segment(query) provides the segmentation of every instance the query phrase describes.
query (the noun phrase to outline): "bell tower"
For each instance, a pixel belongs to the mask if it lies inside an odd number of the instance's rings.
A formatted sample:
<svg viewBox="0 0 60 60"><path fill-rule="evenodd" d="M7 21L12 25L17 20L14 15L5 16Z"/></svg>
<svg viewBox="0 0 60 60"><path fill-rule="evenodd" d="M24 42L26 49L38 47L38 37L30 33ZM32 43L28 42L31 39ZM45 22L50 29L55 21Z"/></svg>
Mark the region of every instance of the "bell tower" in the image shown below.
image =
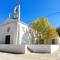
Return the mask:
<svg viewBox="0 0 60 60"><path fill-rule="evenodd" d="M18 19L19 22L20 20L20 4L19 3L15 5L14 10L14 18Z"/></svg>

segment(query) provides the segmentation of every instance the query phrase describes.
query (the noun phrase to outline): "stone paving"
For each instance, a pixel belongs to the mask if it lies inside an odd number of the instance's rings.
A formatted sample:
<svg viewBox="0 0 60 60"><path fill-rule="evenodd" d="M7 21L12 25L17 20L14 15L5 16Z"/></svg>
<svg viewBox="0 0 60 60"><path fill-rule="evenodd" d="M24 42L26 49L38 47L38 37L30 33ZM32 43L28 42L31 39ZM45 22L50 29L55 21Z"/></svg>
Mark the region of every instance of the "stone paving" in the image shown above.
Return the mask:
<svg viewBox="0 0 60 60"><path fill-rule="evenodd" d="M14 54L10 53L0 52L0 60L60 60L60 49L58 50L54 53L50 54L51 53L34 53L22 54Z"/></svg>

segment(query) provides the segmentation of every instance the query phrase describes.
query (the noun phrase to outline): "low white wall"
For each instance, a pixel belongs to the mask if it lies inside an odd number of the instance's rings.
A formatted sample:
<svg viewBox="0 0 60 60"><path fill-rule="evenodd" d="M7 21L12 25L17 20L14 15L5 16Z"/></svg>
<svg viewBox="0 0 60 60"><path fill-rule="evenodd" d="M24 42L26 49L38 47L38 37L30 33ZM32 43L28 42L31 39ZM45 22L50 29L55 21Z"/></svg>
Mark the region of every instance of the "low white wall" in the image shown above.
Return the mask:
<svg viewBox="0 0 60 60"><path fill-rule="evenodd" d="M59 45L23 45L11 44L0 44L0 51L8 52L19 53L26 53L27 54L28 53L28 49L33 52L39 53L41 52L45 53L43 52L47 53L45 52L50 53L52 53L58 49L59 47Z"/></svg>
<svg viewBox="0 0 60 60"><path fill-rule="evenodd" d="M51 53L55 52L58 48L59 50L59 45L51 45Z"/></svg>
<svg viewBox="0 0 60 60"><path fill-rule="evenodd" d="M52 53L58 49L59 47L59 45L28 45L28 49L29 49L34 52L38 53L40 52L44 52L47 53L45 52Z"/></svg>
<svg viewBox="0 0 60 60"><path fill-rule="evenodd" d="M50 46L48 45L28 45L28 48L32 50L30 51L37 52L50 52Z"/></svg>
<svg viewBox="0 0 60 60"><path fill-rule="evenodd" d="M0 51L8 52L19 53L26 53L27 52L27 48L26 45L18 45L14 44L16 45L12 44L7 45L9 44L5 45L7 44L0 44Z"/></svg>

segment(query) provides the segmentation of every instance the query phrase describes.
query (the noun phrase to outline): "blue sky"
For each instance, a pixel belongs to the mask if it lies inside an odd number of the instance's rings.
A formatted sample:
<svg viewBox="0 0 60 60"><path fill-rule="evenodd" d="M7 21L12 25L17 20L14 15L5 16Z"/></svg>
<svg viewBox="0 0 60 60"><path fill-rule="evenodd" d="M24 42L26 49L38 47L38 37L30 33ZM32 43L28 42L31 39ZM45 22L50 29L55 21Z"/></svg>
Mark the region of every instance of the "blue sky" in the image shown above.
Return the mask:
<svg viewBox="0 0 60 60"><path fill-rule="evenodd" d="M21 20L28 24L32 22L34 19L40 18L46 16L47 16L48 19L51 24L55 27L60 27L60 0L20 0L21 10ZM19 1L17 0L1 0L0 3L0 23L4 22L8 17L8 13L10 12L11 16L13 15L13 11L15 4Z"/></svg>

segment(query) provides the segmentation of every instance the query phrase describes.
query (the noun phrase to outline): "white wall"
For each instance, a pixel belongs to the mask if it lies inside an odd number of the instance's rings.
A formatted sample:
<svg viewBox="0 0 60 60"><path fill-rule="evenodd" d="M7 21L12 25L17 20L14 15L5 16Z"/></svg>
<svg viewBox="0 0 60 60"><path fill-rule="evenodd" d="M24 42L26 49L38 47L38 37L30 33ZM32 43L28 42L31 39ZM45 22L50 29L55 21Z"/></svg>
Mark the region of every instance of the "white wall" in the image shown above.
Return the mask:
<svg viewBox="0 0 60 60"><path fill-rule="evenodd" d="M4 24L0 25L0 44L5 44L5 39L6 35L10 35L10 44L32 44L33 39L31 38L33 38L29 32L29 27L25 24L20 21L21 22L17 22L17 20L13 19L8 19ZM9 27L10 29L10 31L8 33L7 30Z"/></svg>
<svg viewBox="0 0 60 60"><path fill-rule="evenodd" d="M32 50L30 51L37 52L50 52L50 46L48 45L28 45L28 48Z"/></svg>
<svg viewBox="0 0 60 60"><path fill-rule="evenodd" d="M32 37L30 33L29 32L29 28L26 24L20 23L20 37L19 35L20 39L20 44L32 44Z"/></svg>
<svg viewBox="0 0 60 60"><path fill-rule="evenodd" d="M0 51L8 52L17 53L26 53L27 49L26 45L21 45L11 44L7 45L9 44L5 45L7 44L0 44Z"/></svg>
<svg viewBox="0 0 60 60"><path fill-rule="evenodd" d="M30 50L35 53L53 53L57 50L59 49L59 45L25 45L13 44L6 44L8 45L4 44L0 44L0 51L8 52L17 53L23 53L28 54L28 47L29 49Z"/></svg>
<svg viewBox="0 0 60 60"><path fill-rule="evenodd" d="M12 21L9 20L4 23L5 24L0 25L0 44L5 44L5 39L6 35L10 35L10 44L17 44L17 21L16 23L13 19ZM7 30L9 27L10 29L10 31L8 33Z"/></svg>
<svg viewBox="0 0 60 60"><path fill-rule="evenodd" d="M31 51L39 53L40 52L44 52L47 53L45 52L52 53L57 50L58 50L59 46L60 45L28 45L28 47Z"/></svg>
<svg viewBox="0 0 60 60"><path fill-rule="evenodd" d="M55 52L58 48L59 50L59 45L51 45L51 53Z"/></svg>

